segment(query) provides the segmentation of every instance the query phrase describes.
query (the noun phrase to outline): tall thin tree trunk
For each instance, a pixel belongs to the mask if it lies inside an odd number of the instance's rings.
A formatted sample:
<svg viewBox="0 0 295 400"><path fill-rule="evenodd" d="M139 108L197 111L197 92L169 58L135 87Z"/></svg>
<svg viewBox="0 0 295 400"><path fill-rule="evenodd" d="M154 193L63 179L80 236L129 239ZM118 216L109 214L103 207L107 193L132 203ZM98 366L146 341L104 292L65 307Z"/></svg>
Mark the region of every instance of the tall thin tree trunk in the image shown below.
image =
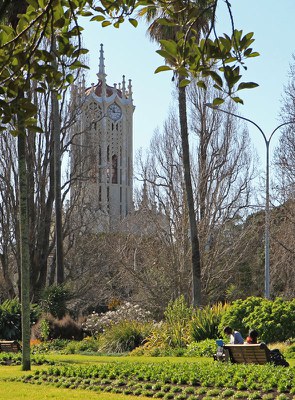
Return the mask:
<svg viewBox="0 0 295 400"><path fill-rule="evenodd" d="M56 280L57 284L62 284L64 281L64 272L63 249L62 215L61 185L61 162L60 139L60 123L59 106L57 94L57 91L53 90L51 94L52 110L52 128L54 140L54 176L55 198L55 218L56 248ZM56 46L55 37L52 40L52 50L54 57ZM56 63L54 59L53 63Z"/></svg>
<svg viewBox="0 0 295 400"><path fill-rule="evenodd" d="M190 236L192 256L192 305L195 306L201 305L202 298L201 295L201 263L199 245L198 232L197 227L193 193L191 175L189 142L188 131L187 116L186 95L186 91L185 87L181 87L180 83L183 77L178 77L178 96L179 116L182 147L182 152L186 198L188 208L190 228Z"/></svg>
<svg viewBox="0 0 295 400"><path fill-rule="evenodd" d="M22 337L22 370L26 371L31 369L30 352L30 267L29 244L28 213L27 173L26 162L26 133L24 125L23 115L20 112L17 116L18 120L18 127L19 131L18 138L18 159L19 181L19 213L20 235L20 247L21 269L21 315ZM20 98L24 95L20 92L19 96Z"/></svg>

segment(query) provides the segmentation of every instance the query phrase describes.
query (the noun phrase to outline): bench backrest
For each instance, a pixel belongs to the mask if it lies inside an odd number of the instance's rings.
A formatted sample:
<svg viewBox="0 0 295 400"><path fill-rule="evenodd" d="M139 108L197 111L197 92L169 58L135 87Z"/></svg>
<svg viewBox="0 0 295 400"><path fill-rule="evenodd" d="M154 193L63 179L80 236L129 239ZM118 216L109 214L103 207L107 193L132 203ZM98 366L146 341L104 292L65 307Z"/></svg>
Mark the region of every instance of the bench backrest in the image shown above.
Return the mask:
<svg viewBox="0 0 295 400"><path fill-rule="evenodd" d="M237 345L229 344L224 346L224 349L228 350L230 359L234 363L247 363L264 364L270 361L270 351L267 346L263 343L259 344L251 344Z"/></svg>
<svg viewBox="0 0 295 400"><path fill-rule="evenodd" d="M19 352L20 350L20 346L18 342L16 341L8 341L0 340L0 352Z"/></svg>

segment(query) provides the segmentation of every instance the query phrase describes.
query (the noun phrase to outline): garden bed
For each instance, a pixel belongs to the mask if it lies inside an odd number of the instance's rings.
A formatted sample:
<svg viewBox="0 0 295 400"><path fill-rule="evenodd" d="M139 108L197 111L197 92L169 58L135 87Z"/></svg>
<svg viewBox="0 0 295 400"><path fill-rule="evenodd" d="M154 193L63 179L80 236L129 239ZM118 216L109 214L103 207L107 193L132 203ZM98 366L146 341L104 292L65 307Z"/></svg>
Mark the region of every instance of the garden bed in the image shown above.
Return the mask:
<svg viewBox="0 0 295 400"><path fill-rule="evenodd" d="M157 398L183 400L190 400L216 398L273 399L293 399L295 394L295 368L274 367L270 365L263 366L220 364L207 361L195 363L191 362L183 362L173 363L169 362L159 363L147 363L122 361L116 362L100 363L96 365L80 366L76 365L70 366L52 366L21 378L17 378L23 382L45 385L53 385L60 388L85 389L100 392L120 393L124 394Z"/></svg>

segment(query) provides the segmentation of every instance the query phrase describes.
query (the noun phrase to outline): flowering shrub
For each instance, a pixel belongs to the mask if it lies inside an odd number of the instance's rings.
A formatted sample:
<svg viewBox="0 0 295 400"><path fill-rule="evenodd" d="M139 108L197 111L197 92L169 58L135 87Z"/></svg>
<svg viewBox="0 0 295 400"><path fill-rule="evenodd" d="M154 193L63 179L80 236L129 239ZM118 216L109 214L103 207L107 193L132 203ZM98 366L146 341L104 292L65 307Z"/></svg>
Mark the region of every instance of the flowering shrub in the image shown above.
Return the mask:
<svg viewBox="0 0 295 400"><path fill-rule="evenodd" d="M82 325L84 330L88 332L94 336L99 334L112 325L116 325L123 321L147 322L151 320L151 316L150 312L141 309L139 305L134 305L128 302L124 302L118 309L114 311L109 311L105 313L93 313L87 317L86 321Z"/></svg>

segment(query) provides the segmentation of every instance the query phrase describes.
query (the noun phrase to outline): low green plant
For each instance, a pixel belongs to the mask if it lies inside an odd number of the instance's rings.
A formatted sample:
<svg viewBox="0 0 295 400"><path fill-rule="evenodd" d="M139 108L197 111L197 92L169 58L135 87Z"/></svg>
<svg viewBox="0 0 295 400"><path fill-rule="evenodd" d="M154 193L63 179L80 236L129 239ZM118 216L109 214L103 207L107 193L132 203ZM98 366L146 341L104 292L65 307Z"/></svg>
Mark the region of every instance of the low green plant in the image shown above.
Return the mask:
<svg viewBox="0 0 295 400"><path fill-rule="evenodd" d="M108 353L120 353L129 352L141 345L149 330L149 324L144 324L134 321L120 321L122 322L112 325L106 329L104 333L100 335L99 340L99 347L100 351Z"/></svg>
<svg viewBox="0 0 295 400"><path fill-rule="evenodd" d="M286 347L284 347L283 351L280 349L284 354L285 357L288 358L295 358L295 343L294 343L290 345L286 345Z"/></svg>
<svg viewBox="0 0 295 400"><path fill-rule="evenodd" d="M187 345L189 338L189 329L190 323L193 313L193 308L188 305L183 295L174 301L170 301L164 313L165 318L168 336L169 336L170 346L177 348L185 347Z"/></svg>
<svg viewBox="0 0 295 400"><path fill-rule="evenodd" d="M208 357L212 357L212 356L216 351L216 345L215 340L211 339L207 339L199 342L193 342L188 345L186 350L185 353L186 356L190 356L201 357L201 356Z"/></svg>
<svg viewBox="0 0 295 400"><path fill-rule="evenodd" d="M207 339L217 339L219 334L219 327L222 317L225 312L230 306L227 304L218 303L211 306L207 306L203 308L197 308L194 310L190 324L190 331L191 337L193 341L199 341Z"/></svg>

